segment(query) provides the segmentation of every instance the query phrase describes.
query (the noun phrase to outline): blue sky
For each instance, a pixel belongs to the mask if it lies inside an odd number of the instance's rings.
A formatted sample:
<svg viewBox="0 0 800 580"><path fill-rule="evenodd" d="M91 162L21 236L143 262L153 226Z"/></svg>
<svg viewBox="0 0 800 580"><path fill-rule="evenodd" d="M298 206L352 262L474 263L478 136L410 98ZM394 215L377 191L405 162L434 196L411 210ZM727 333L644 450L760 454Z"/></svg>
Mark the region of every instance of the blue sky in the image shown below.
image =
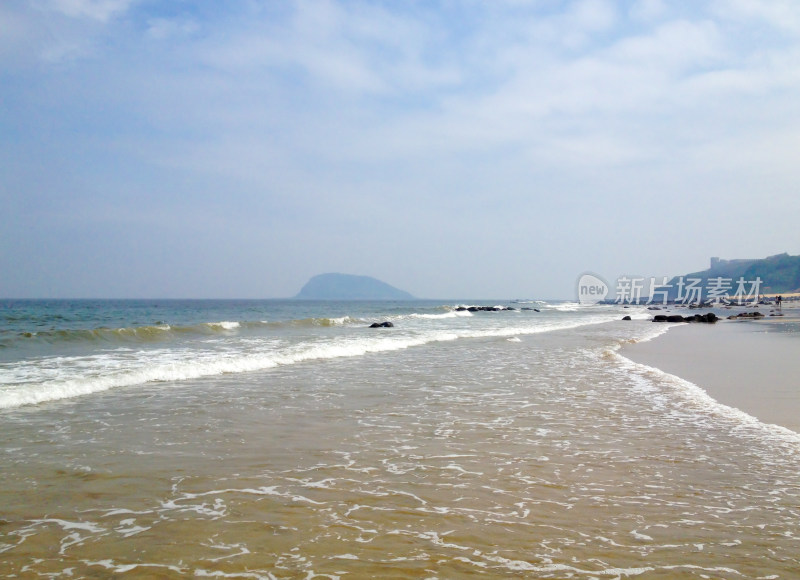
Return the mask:
<svg viewBox="0 0 800 580"><path fill-rule="evenodd" d="M646 0L379 2L375 1L205 2L142 0L4 0L0 14L0 297L284 297L294 295L311 276L328 271L374 276L421 297L571 298L577 277L588 270L607 277L677 275L706 268L709 257L761 257L786 251L800 255L800 3L787 0L672 1Z"/></svg>

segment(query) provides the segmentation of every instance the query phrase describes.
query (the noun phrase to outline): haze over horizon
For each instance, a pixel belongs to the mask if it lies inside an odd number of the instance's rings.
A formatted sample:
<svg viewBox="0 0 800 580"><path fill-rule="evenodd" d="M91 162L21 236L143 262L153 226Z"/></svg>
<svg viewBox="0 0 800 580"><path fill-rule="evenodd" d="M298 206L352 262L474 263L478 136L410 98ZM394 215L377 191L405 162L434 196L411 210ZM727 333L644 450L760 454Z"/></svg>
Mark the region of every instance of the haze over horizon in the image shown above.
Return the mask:
<svg viewBox="0 0 800 580"><path fill-rule="evenodd" d="M800 254L800 163L800 3L784 0L742 0L671 3L659 0L607 0L396 3L373 1L325 1L207 3L130 0L6 0L0 8L0 297L265 298L294 296L313 275L332 272L371 276L422 298L574 298L576 278L588 270L611 280L621 275L670 276L706 269L710 258L760 258L781 253Z"/></svg>

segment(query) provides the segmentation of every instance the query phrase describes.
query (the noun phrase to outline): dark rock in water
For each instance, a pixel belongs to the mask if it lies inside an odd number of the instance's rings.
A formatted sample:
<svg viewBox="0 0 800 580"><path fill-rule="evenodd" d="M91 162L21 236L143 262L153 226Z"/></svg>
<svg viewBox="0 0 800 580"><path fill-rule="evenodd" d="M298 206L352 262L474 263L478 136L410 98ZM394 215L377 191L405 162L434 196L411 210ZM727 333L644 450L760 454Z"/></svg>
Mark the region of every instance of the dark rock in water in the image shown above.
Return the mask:
<svg viewBox="0 0 800 580"><path fill-rule="evenodd" d="M536 312L540 312L540 310L536 308L532 309Z"/></svg>
<svg viewBox="0 0 800 580"><path fill-rule="evenodd" d="M715 323L717 319L716 315L712 313L708 313L704 315L697 315L693 316L690 322Z"/></svg>
<svg viewBox="0 0 800 580"><path fill-rule="evenodd" d="M628 321L632 320L630 316L627 315L623 317L622 320L627 321Z"/></svg>
<svg viewBox="0 0 800 580"><path fill-rule="evenodd" d="M715 323L718 319L717 315L713 313L709 313L705 314L696 314L691 316L685 317L681 315L657 315L653 318L653 322L670 322L675 323L680 322L693 323L691 322L708 323Z"/></svg>
<svg viewBox="0 0 800 580"><path fill-rule="evenodd" d="M515 310L512 308L493 306L471 306L466 309L470 312L494 312L508 310Z"/></svg>
<svg viewBox="0 0 800 580"><path fill-rule="evenodd" d="M752 311L754 312L746 312L740 313L737 315L728 318L757 318L764 317L763 313L756 311Z"/></svg>
<svg viewBox="0 0 800 580"><path fill-rule="evenodd" d="M389 328L394 327L394 323L387 321L380 323L376 322L371 324L369 328Z"/></svg>

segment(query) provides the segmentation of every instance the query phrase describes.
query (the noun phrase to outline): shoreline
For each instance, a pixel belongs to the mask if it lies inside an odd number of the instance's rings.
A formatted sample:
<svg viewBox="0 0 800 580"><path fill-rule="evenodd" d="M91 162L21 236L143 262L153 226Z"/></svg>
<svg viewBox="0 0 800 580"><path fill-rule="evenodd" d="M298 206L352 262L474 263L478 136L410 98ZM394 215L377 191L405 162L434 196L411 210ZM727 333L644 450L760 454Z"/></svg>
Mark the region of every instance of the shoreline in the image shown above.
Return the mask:
<svg viewBox="0 0 800 580"><path fill-rule="evenodd" d="M625 346L620 350L620 354L636 363L647 365L689 381L698 386L719 403L735 408L757 418L760 422L779 425L800 434L800 347L800 318L793 316L757 320L722 320L714 324L685 324L673 327L652 340Z"/></svg>

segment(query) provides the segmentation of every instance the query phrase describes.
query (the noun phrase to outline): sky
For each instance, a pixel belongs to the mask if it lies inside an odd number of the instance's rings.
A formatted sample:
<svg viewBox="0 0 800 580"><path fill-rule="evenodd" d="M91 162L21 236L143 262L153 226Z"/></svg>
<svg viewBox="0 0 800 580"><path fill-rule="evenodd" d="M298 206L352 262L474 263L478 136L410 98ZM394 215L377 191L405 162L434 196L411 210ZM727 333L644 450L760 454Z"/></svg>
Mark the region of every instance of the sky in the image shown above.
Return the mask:
<svg viewBox="0 0 800 580"><path fill-rule="evenodd" d="M753 258L800 250L800 7L796 0L528 0L355 1L5 0L0 5L0 296L20 298L277 298L294 296L312 275L334 272L373 276L422 298L575 298L577 277L588 271L612 281L619 276L674 276L708 268L709 257Z"/></svg>

